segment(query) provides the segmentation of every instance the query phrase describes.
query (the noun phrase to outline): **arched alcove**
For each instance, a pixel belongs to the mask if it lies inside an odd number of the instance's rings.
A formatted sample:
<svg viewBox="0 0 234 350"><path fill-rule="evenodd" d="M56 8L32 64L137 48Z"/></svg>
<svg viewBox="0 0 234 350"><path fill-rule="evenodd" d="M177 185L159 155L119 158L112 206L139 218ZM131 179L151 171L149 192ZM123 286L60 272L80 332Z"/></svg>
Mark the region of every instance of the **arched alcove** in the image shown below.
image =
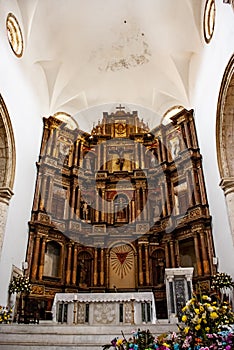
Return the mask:
<svg viewBox="0 0 234 350"><path fill-rule="evenodd" d="M223 190L225 195L229 218L230 226L231 226L233 242L234 242L234 151L233 153L234 145L234 54L230 60L225 70L221 85L218 102L217 113L216 133L218 162L221 179L220 185Z"/></svg>
<svg viewBox="0 0 234 350"><path fill-rule="evenodd" d="M0 96L0 254L1 252L4 236L6 222L9 202L13 194L13 187L15 175L15 145L12 126L11 123L7 108L1 95Z"/></svg>

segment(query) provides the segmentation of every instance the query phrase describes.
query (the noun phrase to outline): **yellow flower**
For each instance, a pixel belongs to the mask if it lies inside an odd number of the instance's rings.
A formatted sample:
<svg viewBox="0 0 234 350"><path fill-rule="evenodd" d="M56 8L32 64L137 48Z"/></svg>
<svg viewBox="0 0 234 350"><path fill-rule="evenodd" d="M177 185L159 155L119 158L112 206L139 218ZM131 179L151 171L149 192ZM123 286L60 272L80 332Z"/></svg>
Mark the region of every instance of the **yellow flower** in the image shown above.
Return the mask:
<svg viewBox="0 0 234 350"><path fill-rule="evenodd" d="M208 332L210 329L209 327L206 327L205 330L206 331Z"/></svg>
<svg viewBox="0 0 234 350"><path fill-rule="evenodd" d="M195 308L194 310L196 314L199 314L199 309Z"/></svg>
<svg viewBox="0 0 234 350"><path fill-rule="evenodd" d="M199 323L196 327L195 325L195 329L198 330L202 327L201 326Z"/></svg>
<svg viewBox="0 0 234 350"><path fill-rule="evenodd" d="M118 339L116 343L117 347L118 346L122 345L123 341L122 339Z"/></svg>
<svg viewBox="0 0 234 350"><path fill-rule="evenodd" d="M187 321L187 316L185 315L182 316L182 321L185 322Z"/></svg>
<svg viewBox="0 0 234 350"><path fill-rule="evenodd" d="M215 319L218 318L218 314L215 312L211 312L210 315L211 319Z"/></svg>
<svg viewBox="0 0 234 350"><path fill-rule="evenodd" d="M189 327L185 327L184 329L184 333L187 334L189 331Z"/></svg>
<svg viewBox="0 0 234 350"><path fill-rule="evenodd" d="M202 318L205 319L206 318L206 314L205 311L202 315Z"/></svg>
<svg viewBox="0 0 234 350"><path fill-rule="evenodd" d="M182 308L182 312L185 312L186 311L188 307L186 305Z"/></svg>
<svg viewBox="0 0 234 350"><path fill-rule="evenodd" d="M200 312L204 312L204 307L202 306L200 306Z"/></svg>

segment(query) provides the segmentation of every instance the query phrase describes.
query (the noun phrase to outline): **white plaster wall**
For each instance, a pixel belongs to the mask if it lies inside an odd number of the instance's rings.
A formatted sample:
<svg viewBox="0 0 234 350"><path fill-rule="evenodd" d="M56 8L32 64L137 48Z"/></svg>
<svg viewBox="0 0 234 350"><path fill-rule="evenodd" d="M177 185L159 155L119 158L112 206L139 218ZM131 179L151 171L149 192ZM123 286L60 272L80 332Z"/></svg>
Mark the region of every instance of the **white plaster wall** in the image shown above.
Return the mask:
<svg viewBox="0 0 234 350"><path fill-rule="evenodd" d="M14 194L10 201L4 241L0 261L0 305L6 305L7 297L7 291L13 264L20 268L25 258L28 232L28 222L30 218L36 174L36 167L35 163L38 159L43 125L41 108L37 101L37 97L33 92L34 90L30 84L29 75L23 75L21 71L23 62L12 53L7 40L7 35L3 36L6 32L5 25L6 14L1 7L0 22L0 50L1 54L0 67L0 92L4 100L11 119L14 134L16 150L16 168L15 181L13 190ZM17 9L11 9L16 13Z"/></svg>
<svg viewBox="0 0 234 350"><path fill-rule="evenodd" d="M216 19L214 35L209 45L204 43L205 49L201 58L201 64L194 93L191 99L191 103L194 107L198 138L201 151L203 158L203 163L208 199L213 225L213 232L216 254L219 259L219 271L227 272L234 277L234 263L233 244L228 220L224 194L219 185L220 181L216 151L216 111L219 92L224 72L229 60L233 53L234 21L234 14L231 5L226 5L221 1L216 1Z"/></svg>

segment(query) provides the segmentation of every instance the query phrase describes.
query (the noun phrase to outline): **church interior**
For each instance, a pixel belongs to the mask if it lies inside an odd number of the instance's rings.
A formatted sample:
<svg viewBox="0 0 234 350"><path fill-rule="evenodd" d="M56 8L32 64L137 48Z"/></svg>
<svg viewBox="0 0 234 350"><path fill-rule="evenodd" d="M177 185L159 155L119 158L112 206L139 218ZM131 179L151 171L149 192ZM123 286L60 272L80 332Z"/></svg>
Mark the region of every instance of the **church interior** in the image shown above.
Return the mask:
<svg viewBox="0 0 234 350"><path fill-rule="evenodd" d="M234 60L233 47L234 25L234 0L167 0L127 1L37 0L14 0L10 2L0 1L0 70L1 74L0 97L0 271L1 280L0 304L6 305L9 301L8 285L14 276L23 275L29 278L32 288L27 301L29 307L40 308L40 319L51 320L53 303L56 293L152 293L155 302L157 319L168 319L168 298L164 272L168 269L193 268L192 286L194 290L209 286L210 277L218 271L229 273L234 279L234 161L233 157L234 123Z"/></svg>

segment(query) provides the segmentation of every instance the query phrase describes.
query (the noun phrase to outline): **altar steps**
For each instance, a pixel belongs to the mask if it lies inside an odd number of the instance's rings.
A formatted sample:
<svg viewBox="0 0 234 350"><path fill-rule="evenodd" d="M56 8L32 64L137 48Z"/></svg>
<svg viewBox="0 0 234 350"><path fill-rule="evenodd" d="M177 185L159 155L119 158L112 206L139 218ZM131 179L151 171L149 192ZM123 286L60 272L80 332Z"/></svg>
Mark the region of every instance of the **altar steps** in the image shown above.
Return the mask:
<svg viewBox="0 0 234 350"><path fill-rule="evenodd" d="M102 345L109 344L111 340L117 337L122 338L121 331L122 329L127 339L131 336L133 330L139 329L149 329L153 335L157 335L171 331L177 331L177 326L174 324L169 324L162 321L154 325L130 326L80 326L60 325L50 322L51 323L31 324L27 325L23 324L18 324L0 325L0 350L102 350Z"/></svg>

